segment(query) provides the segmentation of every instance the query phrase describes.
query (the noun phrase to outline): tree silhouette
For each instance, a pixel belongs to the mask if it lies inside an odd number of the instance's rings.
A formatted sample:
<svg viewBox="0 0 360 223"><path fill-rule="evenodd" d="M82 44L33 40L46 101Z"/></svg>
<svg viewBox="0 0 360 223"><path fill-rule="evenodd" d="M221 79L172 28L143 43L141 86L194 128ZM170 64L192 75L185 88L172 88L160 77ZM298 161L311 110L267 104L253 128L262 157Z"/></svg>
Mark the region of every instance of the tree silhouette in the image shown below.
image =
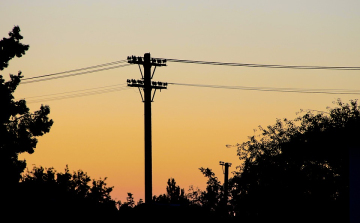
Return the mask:
<svg viewBox="0 0 360 223"><path fill-rule="evenodd" d="M106 183L106 179L93 180L84 172L80 170L70 173L68 166L64 172L58 172L52 168L34 167L32 170L25 173L19 185L19 207L27 207L21 209L23 220L32 221L37 220L41 222L49 221L54 222L69 222L88 221L93 222L101 220L111 220L115 218L117 213L116 202L111 198L110 193L113 187L108 187Z"/></svg>
<svg viewBox="0 0 360 223"><path fill-rule="evenodd" d="M158 203L178 205L189 205L190 202L185 194L185 193L184 189L181 189L179 185L178 187L174 178L171 178L167 180L166 194L161 195L157 196L154 196L153 200Z"/></svg>
<svg viewBox="0 0 360 223"><path fill-rule="evenodd" d="M0 74L0 137L0 169L3 170L1 178L5 183L0 186L8 188L6 189L14 188L20 179L22 171L23 172L26 166L25 160L18 160L18 155L25 152L29 153L33 153L37 143L37 137L49 132L53 122L48 117L50 110L50 107L41 105L40 110L30 113L25 100L15 101L13 94L20 83L22 76L20 71L17 75L10 74L10 80L6 82ZM20 28L15 26L12 32L9 33L10 38L3 38L0 42L0 70L2 70L8 66L9 59L10 61L14 56L21 57L29 47L28 45L24 45L19 41L23 38L20 34Z"/></svg>
<svg viewBox="0 0 360 223"><path fill-rule="evenodd" d="M285 119L283 121L277 120L276 124L265 128L260 127L260 134L250 137L248 141L241 144L238 149L238 155L244 162L238 175L231 179L232 191L232 205L235 206L236 213L240 218L254 221L275 220L279 221L306 220L311 222L320 221L347 221L349 214L349 149L358 147L358 137L360 133L360 108L354 100L348 104L342 103L339 99L336 103L338 107L330 109L328 113L315 114L308 112L293 121Z"/></svg>
<svg viewBox="0 0 360 223"><path fill-rule="evenodd" d="M203 207L209 210L213 211L217 211L219 207L223 192L222 189L223 189L220 182L213 171L211 169L202 167L200 170L204 176L208 178L206 190L202 193L201 198L202 202L201 202Z"/></svg>

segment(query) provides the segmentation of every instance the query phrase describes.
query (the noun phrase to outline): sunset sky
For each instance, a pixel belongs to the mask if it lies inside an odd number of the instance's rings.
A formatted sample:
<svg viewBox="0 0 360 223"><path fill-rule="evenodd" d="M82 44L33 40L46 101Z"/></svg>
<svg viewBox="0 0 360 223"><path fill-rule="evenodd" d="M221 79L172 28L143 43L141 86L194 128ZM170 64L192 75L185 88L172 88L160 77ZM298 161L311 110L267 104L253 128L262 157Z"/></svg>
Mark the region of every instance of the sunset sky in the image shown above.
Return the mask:
<svg viewBox="0 0 360 223"><path fill-rule="evenodd" d="M20 69L26 78L49 74L123 60L132 55L141 56L150 51L152 57L242 63L323 66L360 66L360 0L333 1L329 0L225 0L221 1L209 0L198 1L92 0L51 1L45 0L1 0L0 5L0 37L8 37L8 33L16 25L20 26L24 38L22 42L31 45L25 56L11 60L8 68L0 72L8 81L10 73L15 75ZM41 104L49 105L54 124L49 133L40 138L34 154L20 156L28 161L28 169L34 165L54 168L61 172L68 163L70 170L82 169L95 179L107 177L108 186L115 186L111 197L124 201L128 192L133 193L136 201L144 197L144 156L143 105L138 89L126 87L126 79L139 79L141 75L136 64L121 68L40 82L20 84L15 95L17 99L25 98L32 111L38 110ZM345 102L360 95L290 93L210 88L170 85L167 90L156 93L152 109L153 135L153 195L165 193L167 178L175 178L178 185L187 190L190 185L205 190L206 180L197 168L209 166L223 182L223 175L219 161L232 162L231 172L240 162L236 155L236 147L227 148L226 144L233 145L246 141L248 136L252 136L256 127L274 124L277 118L295 118L300 109L311 109L323 111L340 97ZM156 68L154 80L172 83L253 87L258 88L340 89L359 91L360 71L312 70L280 69L219 66L167 62L167 66ZM120 90L104 93L113 85L120 85ZM87 92L103 93L84 96L83 89L92 89Z"/></svg>

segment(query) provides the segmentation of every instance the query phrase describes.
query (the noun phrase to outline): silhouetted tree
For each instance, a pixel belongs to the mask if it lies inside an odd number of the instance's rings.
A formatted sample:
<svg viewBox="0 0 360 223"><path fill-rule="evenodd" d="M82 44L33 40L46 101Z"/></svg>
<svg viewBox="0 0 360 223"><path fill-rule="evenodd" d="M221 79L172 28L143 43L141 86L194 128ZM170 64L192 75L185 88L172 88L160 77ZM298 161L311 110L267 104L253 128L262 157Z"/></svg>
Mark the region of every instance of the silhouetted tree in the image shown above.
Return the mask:
<svg viewBox="0 0 360 223"><path fill-rule="evenodd" d="M128 193L127 201L119 207L119 218L123 221L131 221L135 222L148 221L165 222L178 221L201 222L213 222L223 220L229 221L230 218L225 218L209 208L202 205L202 197L204 193L198 189L190 188L189 194L185 194L185 191L177 185L175 179L171 178L167 180L166 194L153 197L153 202L145 204L141 202L134 206L134 200L131 193ZM210 174L213 178L214 175Z"/></svg>
<svg viewBox="0 0 360 223"><path fill-rule="evenodd" d="M217 211L220 206L220 202L223 195L223 189L220 182L211 169L202 167L200 170L204 176L208 178L207 184L206 191L203 192L201 196L201 202L203 207L209 210L213 211Z"/></svg>
<svg viewBox="0 0 360 223"><path fill-rule="evenodd" d="M276 220L280 221L305 220L309 222L324 221L339 221L343 222L348 219L349 203L349 149L358 147L358 138L360 134L360 108L355 101L350 101L350 104L345 104L338 100L336 108L330 109L328 113L321 113L315 114L308 112L293 121L285 119L283 121L277 120L276 124L265 128L260 127L261 134L250 137L248 141L239 145L238 152L240 159L244 161L240 172L231 181L233 199L231 201L239 218L253 221Z"/></svg>
<svg viewBox="0 0 360 223"><path fill-rule="evenodd" d="M26 152L32 154L37 143L37 137L49 132L53 122L48 117L51 108L41 105L40 110L30 113L25 100L15 101L13 94L20 83L22 76L20 71L17 76L10 74L10 80L6 82L0 74L0 162L0 166L2 182L7 182L1 184L2 190L9 193L9 189L14 188L20 179L22 173L26 166L25 160L18 160L18 154ZM9 34L10 38L3 38L0 42L0 71L8 66L9 60L16 56L21 57L30 46L24 45L19 41L23 38L20 34L20 28L15 26Z"/></svg>
<svg viewBox="0 0 360 223"><path fill-rule="evenodd" d="M185 193L184 189L181 189L179 185L178 187L174 178L171 178L167 180L166 194L161 195L157 196L154 196L153 200L156 202L166 204L188 205L190 203Z"/></svg>
<svg viewBox="0 0 360 223"><path fill-rule="evenodd" d="M113 187L108 187L105 182L106 178L97 180L92 180L86 173L81 170L71 173L67 166L64 172L57 172L52 168L34 167L33 170L26 172L21 180L19 193L21 198L19 207L22 207L21 212L24 219L29 221L36 220L40 222L50 221L53 222L65 222L88 221L92 222L100 220L109 220L114 219L117 213L116 202L111 198L110 193Z"/></svg>

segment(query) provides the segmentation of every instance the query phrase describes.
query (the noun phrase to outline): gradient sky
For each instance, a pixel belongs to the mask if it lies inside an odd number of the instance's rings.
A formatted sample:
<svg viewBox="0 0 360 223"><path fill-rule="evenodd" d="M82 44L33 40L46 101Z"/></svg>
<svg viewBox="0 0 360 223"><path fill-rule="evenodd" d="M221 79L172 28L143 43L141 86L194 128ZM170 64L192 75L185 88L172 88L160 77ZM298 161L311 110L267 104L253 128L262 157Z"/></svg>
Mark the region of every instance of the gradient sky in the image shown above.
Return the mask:
<svg viewBox="0 0 360 223"><path fill-rule="evenodd" d="M130 55L141 56L148 51L154 57L227 62L270 64L337 66L359 66L360 56L360 0L335 0L248 0L164 1L78 0L74 1L16 0L1 0L0 5L0 36L7 37L14 25L20 25L23 42L31 46L25 56L11 60L9 67L0 73L8 80L8 73L16 74L20 69L26 78L126 59ZM157 93L152 107L153 133L153 195L165 193L167 179L171 177L186 191L190 185L205 190L206 180L197 168L204 167L213 169L222 182L223 176L219 160L233 163L230 172L240 163L236 155L236 148L226 148L226 144L243 143L259 125L265 126L275 123L277 118L295 118L300 109L326 110L338 97L343 100L356 99L358 95L308 94L217 89L169 85L167 90ZM62 171L68 163L70 170L82 169L93 178L108 177L108 185L115 186L112 197L124 201L128 192L133 193L136 200L144 197L143 104L137 89L129 88L123 91L52 101L41 97L37 102L28 104L33 112L43 104L49 105L54 123L50 133L40 138L34 154L20 156L27 159L28 167L40 165ZM213 84L233 86L332 89L348 89L359 90L360 71L303 70L233 67L173 63L168 62L168 66L157 69L153 80L180 83L203 84ZM128 78L140 79L139 67L129 66L122 68L49 81L20 85L16 93L16 99L26 98L28 102L35 101L32 97L125 83Z"/></svg>

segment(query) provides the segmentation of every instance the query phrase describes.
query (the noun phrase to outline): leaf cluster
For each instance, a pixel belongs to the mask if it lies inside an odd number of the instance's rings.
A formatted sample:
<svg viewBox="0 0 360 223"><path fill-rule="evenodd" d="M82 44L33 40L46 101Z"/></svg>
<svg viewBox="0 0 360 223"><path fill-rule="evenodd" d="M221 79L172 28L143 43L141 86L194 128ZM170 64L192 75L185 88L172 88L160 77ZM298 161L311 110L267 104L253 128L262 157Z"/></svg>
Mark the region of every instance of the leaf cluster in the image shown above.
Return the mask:
<svg viewBox="0 0 360 223"><path fill-rule="evenodd" d="M29 45L26 45L19 42L23 39L23 37L20 33L20 29L19 26L15 26L11 32L9 32L9 38L3 38L0 42L0 70L2 70L7 67L8 67L8 62L16 56L17 57L22 57L29 48Z"/></svg>

